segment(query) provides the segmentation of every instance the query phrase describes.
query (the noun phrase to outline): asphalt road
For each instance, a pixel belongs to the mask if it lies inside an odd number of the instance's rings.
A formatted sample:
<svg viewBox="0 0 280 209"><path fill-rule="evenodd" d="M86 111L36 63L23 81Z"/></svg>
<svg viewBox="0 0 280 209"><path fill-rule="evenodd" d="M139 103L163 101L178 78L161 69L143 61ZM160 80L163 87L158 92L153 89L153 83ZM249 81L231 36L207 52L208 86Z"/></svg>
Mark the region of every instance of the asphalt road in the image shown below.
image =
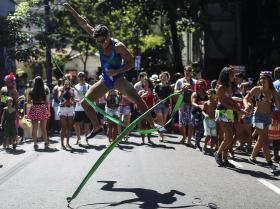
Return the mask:
<svg viewBox="0 0 280 209"><path fill-rule="evenodd" d="M124 143L115 148L82 190L76 199L72 201L70 207L75 209L104 208L117 208L124 209L143 208L147 209L164 208L188 208L263 209L280 209L280 176L273 176L267 168L247 163L247 156L238 154L232 162L236 165L236 169L221 168L217 166L213 157L204 155L198 150L193 149L179 143L180 137L176 135L167 135L165 143L160 143L156 137L152 138L154 144L141 145L141 139L137 137L129 137L129 143ZM108 141L105 135L99 135L90 141L91 147L74 145L74 152L60 150L59 137L52 137L51 149L47 151L40 149L37 153L30 142L19 146L17 152L7 152L0 149L0 162L3 166L0 170L0 209L60 209L67 208L66 196L71 196L92 166L108 145ZM43 148L43 142L38 147ZM76 139L72 138L72 145ZM259 157L260 162L264 160Z"/></svg>

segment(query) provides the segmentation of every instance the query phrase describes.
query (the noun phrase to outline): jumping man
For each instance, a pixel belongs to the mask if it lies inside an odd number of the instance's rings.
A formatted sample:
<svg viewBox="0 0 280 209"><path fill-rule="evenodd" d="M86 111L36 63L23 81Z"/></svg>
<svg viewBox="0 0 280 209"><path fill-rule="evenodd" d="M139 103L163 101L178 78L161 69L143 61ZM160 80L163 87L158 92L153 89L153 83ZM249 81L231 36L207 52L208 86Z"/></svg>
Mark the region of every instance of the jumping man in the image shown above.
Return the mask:
<svg viewBox="0 0 280 209"><path fill-rule="evenodd" d="M101 97L108 91L111 89L116 89L123 94L130 100L135 103L141 112L144 113L148 108L144 102L137 93L133 86L130 84L124 76L124 73L134 68L134 60L132 55L124 44L116 39L112 38L110 33L107 27L103 25L98 25L95 27L93 27L71 7L71 5L65 2L64 6L67 11L75 18L79 26L84 30L92 37L93 37L99 49L101 66L102 68L102 78L97 82L89 89L85 95L87 98L94 102ZM86 138L91 138L103 130L97 118L96 112L90 106L86 101L82 101L82 105L86 113L90 119L93 125L93 131ZM150 115L147 119L151 127L154 127L154 123L152 118Z"/></svg>

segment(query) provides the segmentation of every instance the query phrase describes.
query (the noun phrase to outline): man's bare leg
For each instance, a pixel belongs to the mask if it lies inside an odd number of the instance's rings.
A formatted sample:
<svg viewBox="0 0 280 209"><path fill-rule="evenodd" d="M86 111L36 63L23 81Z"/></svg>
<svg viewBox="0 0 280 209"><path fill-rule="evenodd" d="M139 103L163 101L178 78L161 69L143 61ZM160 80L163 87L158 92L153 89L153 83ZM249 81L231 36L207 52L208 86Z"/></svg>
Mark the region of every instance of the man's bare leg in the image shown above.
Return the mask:
<svg viewBox="0 0 280 209"><path fill-rule="evenodd" d="M91 131L87 137L87 139L94 137L96 134L102 131L102 127L98 120L97 115L95 111L89 104L86 100L83 100L82 105L89 119L90 119L93 126L93 130ZM85 97L86 97L93 102L105 95L105 94L108 90L108 88L103 84L101 80L100 80L94 84L87 92L85 95Z"/></svg>
<svg viewBox="0 0 280 209"><path fill-rule="evenodd" d="M148 110L148 108L146 104L143 100L137 93L133 86L124 78L119 78L115 83L115 88L122 93L131 101L136 104L136 105L142 114L143 113ZM148 115L146 119L148 122L151 128L155 127L154 121L151 115Z"/></svg>

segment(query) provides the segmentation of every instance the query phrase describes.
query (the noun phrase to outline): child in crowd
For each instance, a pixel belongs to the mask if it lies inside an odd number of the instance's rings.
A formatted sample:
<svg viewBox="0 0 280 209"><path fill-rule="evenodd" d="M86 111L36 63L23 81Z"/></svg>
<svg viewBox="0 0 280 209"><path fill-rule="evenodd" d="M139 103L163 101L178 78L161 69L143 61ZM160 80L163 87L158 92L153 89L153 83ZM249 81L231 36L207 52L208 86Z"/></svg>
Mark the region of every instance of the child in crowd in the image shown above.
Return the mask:
<svg viewBox="0 0 280 209"><path fill-rule="evenodd" d="M118 120L120 115L119 112L119 95L117 90L113 89L109 91L106 96L106 101L105 112L111 116L117 118ZM110 143L114 141L118 134L118 125L115 123L109 120L107 120L108 127L107 132L108 139Z"/></svg>
<svg viewBox="0 0 280 209"><path fill-rule="evenodd" d="M201 137L202 139L204 131L203 126L203 115L202 113L203 105L208 99L208 97L206 93L207 84L205 80L204 79L201 79L197 80L194 86L194 91L191 97L191 103L192 107L191 116L191 120L194 127L195 145L195 147L202 151L202 149L200 145Z"/></svg>
<svg viewBox="0 0 280 209"><path fill-rule="evenodd" d="M207 95L209 100L208 101L204 103L203 108L203 112L202 112L204 116L205 117L203 122L204 130L204 135L206 136L203 151L204 154L207 154L207 145L211 140L211 148L209 154L212 155L213 155L215 151L214 148L215 145L216 150L218 146L217 141L217 134L215 118L215 111L217 104L216 96L216 92L214 89L210 89L207 91Z"/></svg>
<svg viewBox="0 0 280 209"><path fill-rule="evenodd" d="M149 109L155 105L156 101L156 95L157 94L153 93L153 88L154 88L151 80L147 78L146 77L143 81L143 90L139 91L139 93L138 93L144 101ZM149 129L149 125L147 120L143 120L140 125L140 129ZM141 134L142 140L142 144L146 143L145 142L145 135L143 134ZM147 134L149 144L150 143L152 143L150 139L151 138L151 134ZM154 119L156 116L155 112L152 112L151 114Z"/></svg>
<svg viewBox="0 0 280 209"><path fill-rule="evenodd" d="M3 115L2 113L0 128L3 128L4 130L4 142L3 147L6 148L4 149L9 148L9 145L12 144L15 151L16 147L16 138L17 134L16 117L16 110L13 106L13 101L12 97L8 97L7 100L7 108L6 106L3 110Z"/></svg>

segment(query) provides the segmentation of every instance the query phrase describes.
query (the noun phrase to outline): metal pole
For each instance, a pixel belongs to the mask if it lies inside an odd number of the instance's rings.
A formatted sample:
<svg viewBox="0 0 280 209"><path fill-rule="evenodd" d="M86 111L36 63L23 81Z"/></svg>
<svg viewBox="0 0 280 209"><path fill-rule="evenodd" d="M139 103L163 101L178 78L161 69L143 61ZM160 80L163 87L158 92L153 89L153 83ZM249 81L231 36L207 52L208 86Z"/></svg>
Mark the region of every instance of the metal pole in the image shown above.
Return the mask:
<svg viewBox="0 0 280 209"><path fill-rule="evenodd" d="M45 50L46 56L45 66L46 72L47 84L50 90L51 92L52 90L52 70L51 55L50 48L48 48L49 46L49 41L48 37L49 31L49 23L50 11L49 0L44 0L45 16L45 29L46 43L47 45Z"/></svg>

